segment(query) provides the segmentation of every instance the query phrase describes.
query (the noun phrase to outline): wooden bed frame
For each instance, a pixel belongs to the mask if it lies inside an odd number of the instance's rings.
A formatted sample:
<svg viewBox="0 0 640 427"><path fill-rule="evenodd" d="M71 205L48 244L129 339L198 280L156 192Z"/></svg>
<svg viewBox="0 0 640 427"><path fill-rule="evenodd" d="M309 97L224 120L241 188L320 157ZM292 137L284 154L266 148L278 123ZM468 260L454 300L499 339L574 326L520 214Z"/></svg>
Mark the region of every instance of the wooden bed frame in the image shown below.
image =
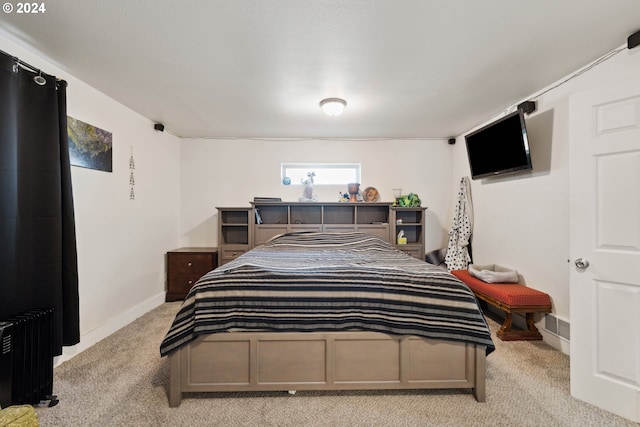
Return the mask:
<svg viewBox="0 0 640 427"><path fill-rule="evenodd" d="M184 346L170 355L169 406L180 406L183 392L283 391L308 390L420 389L471 389L478 402L485 402L485 347L466 343L426 339L418 337L394 337L380 332L236 332L205 335Z"/></svg>

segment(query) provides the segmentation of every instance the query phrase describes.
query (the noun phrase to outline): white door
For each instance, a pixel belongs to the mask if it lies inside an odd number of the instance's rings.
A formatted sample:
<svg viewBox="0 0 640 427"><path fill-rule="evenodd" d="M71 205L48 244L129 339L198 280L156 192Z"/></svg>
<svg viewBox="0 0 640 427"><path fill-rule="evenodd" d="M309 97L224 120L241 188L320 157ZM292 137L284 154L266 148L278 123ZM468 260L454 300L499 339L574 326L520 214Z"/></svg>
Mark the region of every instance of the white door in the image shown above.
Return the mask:
<svg viewBox="0 0 640 427"><path fill-rule="evenodd" d="M571 395L636 422L640 422L640 79L633 82L621 82L611 87L572 96L570 103L570 247Z"/></svg>

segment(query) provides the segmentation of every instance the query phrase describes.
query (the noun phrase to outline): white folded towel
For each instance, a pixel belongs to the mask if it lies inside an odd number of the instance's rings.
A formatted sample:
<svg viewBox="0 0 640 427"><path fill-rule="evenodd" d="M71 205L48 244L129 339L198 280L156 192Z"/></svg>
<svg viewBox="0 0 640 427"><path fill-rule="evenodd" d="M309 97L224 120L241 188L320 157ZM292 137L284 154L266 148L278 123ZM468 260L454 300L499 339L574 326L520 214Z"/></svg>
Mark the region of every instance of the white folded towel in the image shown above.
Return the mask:
<svg viewBox="0 0 640 427"><path fill-rule="evenodd" d="M508 269L495 264L489 265L482 265L470 264L467 269L471 275L487 283L518 283L518 275L517 271Z"/></svg>

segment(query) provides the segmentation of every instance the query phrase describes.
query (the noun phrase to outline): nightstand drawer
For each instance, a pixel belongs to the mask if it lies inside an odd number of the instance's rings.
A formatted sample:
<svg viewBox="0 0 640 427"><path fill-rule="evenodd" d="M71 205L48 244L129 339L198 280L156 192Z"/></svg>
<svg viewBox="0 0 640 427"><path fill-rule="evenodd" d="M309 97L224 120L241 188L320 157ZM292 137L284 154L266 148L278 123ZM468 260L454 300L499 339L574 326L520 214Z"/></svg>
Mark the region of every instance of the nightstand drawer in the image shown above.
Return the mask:
<svg viewBox="0 0 640 427"><path fill-rule="evenodd" d="M202 275L198 274L173 274L175 275L170 275L168 280L171 284L170 294L183 295L180 299L184 297Z"/></svg>
<svg viewBox="0 0 640 427"><path fill-rule="evenodd" d="M210 271L213 264L213 254L177 253L171 253L169 257L169 271L177 273L193 273L206 272Z"/></svg>

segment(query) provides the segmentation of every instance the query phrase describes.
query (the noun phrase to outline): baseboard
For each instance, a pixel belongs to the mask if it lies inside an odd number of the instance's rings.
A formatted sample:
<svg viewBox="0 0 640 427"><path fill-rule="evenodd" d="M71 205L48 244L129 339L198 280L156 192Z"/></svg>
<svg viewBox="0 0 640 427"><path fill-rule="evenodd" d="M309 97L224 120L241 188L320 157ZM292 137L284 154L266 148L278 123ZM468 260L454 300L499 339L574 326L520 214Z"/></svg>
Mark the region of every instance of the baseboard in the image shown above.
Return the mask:
<svg viewBox="0 0 640 427"><path fill-rule="evenodd" d="M92 346L135 320L165 302L165 292L163 291L132 308L111 318L111 319L99 327L80 336L80 343L70 347L63 347L63 354L54 358L54 366L57 366Z"/></svg>
<svg viewBox="0 0 640 427"><path fill-rule="evenodd" d="M563 338L544 329L544 321L536 325L543 337L543 341L552 347L558 350L567 355L570 355L570 342L566 339Z"/></svg>

